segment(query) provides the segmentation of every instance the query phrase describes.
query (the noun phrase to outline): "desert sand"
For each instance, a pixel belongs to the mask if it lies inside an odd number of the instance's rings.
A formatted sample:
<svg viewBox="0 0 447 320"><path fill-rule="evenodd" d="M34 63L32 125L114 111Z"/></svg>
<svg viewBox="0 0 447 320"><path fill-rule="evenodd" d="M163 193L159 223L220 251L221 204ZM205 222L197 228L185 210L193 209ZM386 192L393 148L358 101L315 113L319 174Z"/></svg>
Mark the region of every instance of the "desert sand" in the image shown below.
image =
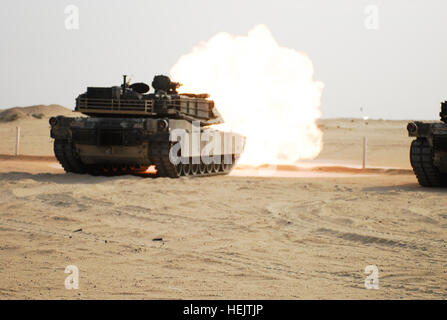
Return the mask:
<svg viewBox="0 0 447 320"><path fill-rule="evenodd" d="M22 114L13 121L0 121L0 228L0 299L261 299L447 299L447 228L446 189L421 189L411 171L408 158L410 140L405 133L406 121L343 119L321 120L319 124L324 132L324 148L317 160L301 162L298 166L311 168L288 171L281 166L275 174L241 166L227 176L171 179L140 176L97 177L64 173L52 157L52 142L48 135L48 118L51 112L71 114L65 109L34 107L29 114ZM65 269L69 264L79 267L79 290L68 290L64 288ZM365 290L365 268L375 264L379 270L379 290ZM21 153L32 157L12 157L15 130L16 125L21 127L22 139ZM372 169L360 170L362 136L368 136L368 166ZM44 114L41 120L31 115L36 112Z"/></svg>

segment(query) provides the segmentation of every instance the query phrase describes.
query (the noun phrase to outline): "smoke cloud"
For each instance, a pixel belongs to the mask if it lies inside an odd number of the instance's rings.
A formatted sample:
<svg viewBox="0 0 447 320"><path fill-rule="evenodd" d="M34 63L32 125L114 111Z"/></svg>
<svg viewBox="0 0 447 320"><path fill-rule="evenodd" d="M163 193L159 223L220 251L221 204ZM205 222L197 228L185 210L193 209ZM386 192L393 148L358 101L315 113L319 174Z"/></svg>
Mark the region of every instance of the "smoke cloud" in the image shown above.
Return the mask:
<svg viewBox="0 0 447 320"><path fill-rule="evenodd" d="M172 79L183 84L179 91L197 93L206 92L210 94L226 123L221 127L247 136L247 145L240 162L250 164L272 163L270 164L291 163L301 159L310 159L316 157L322 149L322 133L315 122L321 116L320 105L323 83L313 80L313 64L307 55L290 48L283 47L278 44L269 30L265 25L258 25L248 32L247 36L237 36L222 32L195 46L191 52L181 57L170 71Z"/></svg>

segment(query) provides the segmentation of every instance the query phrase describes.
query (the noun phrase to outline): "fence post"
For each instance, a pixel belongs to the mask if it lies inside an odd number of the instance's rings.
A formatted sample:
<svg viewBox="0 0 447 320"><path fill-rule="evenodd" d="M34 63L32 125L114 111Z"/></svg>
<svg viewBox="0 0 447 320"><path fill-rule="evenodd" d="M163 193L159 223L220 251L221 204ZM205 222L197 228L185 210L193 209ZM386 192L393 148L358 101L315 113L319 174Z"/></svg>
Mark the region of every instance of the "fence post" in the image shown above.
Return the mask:
<svg viewBox="0 0 447 320"><path fill-rule="evenodd" d="M15 156L18 156L20 152L20 128L18 125L16 128L16 137L15 152Z"/></svg>
<svg viewBox="0 0 447 320"><path fill-rule="evenodd" d="M366 167L367 150L367 137L365 137L367 136L363 137L363 152L362 165L362 169L365 169Z"/></svg>

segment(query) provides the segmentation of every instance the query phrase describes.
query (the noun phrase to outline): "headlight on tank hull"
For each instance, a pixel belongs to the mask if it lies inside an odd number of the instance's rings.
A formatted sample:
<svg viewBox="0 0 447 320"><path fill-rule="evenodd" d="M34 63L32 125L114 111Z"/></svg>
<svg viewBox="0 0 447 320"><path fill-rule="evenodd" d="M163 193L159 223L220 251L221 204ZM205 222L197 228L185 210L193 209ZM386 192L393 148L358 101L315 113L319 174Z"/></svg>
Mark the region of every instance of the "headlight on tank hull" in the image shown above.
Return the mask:
<svg viewBox="0 0 447 320"><path fill-rule="evenodd" d="M164 119L160 119L159 121L158 119L157 125L158 131L163 132L167 131L169 126L169 125L168 121Z"/></svg>
<svg viewBox="0 0 447 320"><path fill-rule="evenodd" d="M418 130L418 127L416 123L412 122L410 122L409 124L408 122L407 129L410 135L416 135Z"/></svg>
<svg viewBox="0 0 447 320"><path fill-rule="evenodd" d="M49 120L49 124L53 127L57 125L58 121L56 117L51 117Z"/></svg>

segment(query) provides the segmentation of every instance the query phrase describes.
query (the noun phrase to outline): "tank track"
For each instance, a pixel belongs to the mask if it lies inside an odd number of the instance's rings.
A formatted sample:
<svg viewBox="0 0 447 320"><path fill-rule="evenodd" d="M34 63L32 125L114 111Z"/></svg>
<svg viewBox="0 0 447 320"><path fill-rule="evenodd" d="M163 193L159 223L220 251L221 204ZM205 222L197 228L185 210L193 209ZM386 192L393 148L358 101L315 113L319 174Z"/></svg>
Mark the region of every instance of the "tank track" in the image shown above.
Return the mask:
<svg viewBox="0 0 447 320"><path fill-rule="evenodd" d="M175 178L179 176L178 172L176 170L175 166L170 162L169 157L170 145L165 142L154 141L150 143L150 158L151 162L155 165L157 172L157 176L162 177L168 177Z"/></svg>
<svg viewBox="0 0 447 320"><path fill-rule="evenodd" d="M184 164L180 163L176 165L172 164L169 158L170 149L170 145L165 142L151 142L150 149L151 161L156 167L158 177L167 177L176 178L182 176L203 176L224 175L229 173L233 168L237 158L233 154L231 166L223 163L223 157L221 160L221 164L206 164L200 161L200 164L192 164L192 159L190 158L188 163Z"/></svg>
<svg viewBox="0 0 447 320"><path fill-rule="evenodd" d="M71 143L67 140L55 139L54 144L54 152L57 159L66 172L71 172L75 173L82 174L86 173L88 169L80 160L75 154Z"/></svg>
<svg viewBox="0 0 447 320"><path fill-rule="evenodd" d="M106 176L111 175L134 174L145 172L149 166L145 166L135 165L131 166L127 165L111 165L107 164L97 165L85 165L79 158L74 150L72 144L69 140L55 139L54 144L54 153L58 161L66 172L69 173L99 175L104 175Z"/></svg>
<svg viewBox="0 0 447 320"><path fill-rule="evenodd" d="M131 174L144 174L150 166L141 165L107 164L85 165L79 158L74 149L70 140L55 139L54 144L54 151L56 158L63 168L67 173L88 174L98 176L113 176ZM231 165L220 164L211 164L207 165L202 162L199 164L181 164L175 165L171 163L169 157L170 145L165 142L152 142L150 145L151 162L155 165L157 172L157 177L164 177L177 178L183 176L203 176L224 175L229 173L234 166L236 158L233 154L233 160Z"/></svg>
<svg viewBox="0 0 447 320"><path fill-rule="evenodd" d="M420 185L426 187L438 187L445 186L447 181L447 175L442 173L434 166L433 161L433 150L429 143L428 139L422 138L418 138L412 142L410 150L410 161L414 172L417 178Z"/></svg>

